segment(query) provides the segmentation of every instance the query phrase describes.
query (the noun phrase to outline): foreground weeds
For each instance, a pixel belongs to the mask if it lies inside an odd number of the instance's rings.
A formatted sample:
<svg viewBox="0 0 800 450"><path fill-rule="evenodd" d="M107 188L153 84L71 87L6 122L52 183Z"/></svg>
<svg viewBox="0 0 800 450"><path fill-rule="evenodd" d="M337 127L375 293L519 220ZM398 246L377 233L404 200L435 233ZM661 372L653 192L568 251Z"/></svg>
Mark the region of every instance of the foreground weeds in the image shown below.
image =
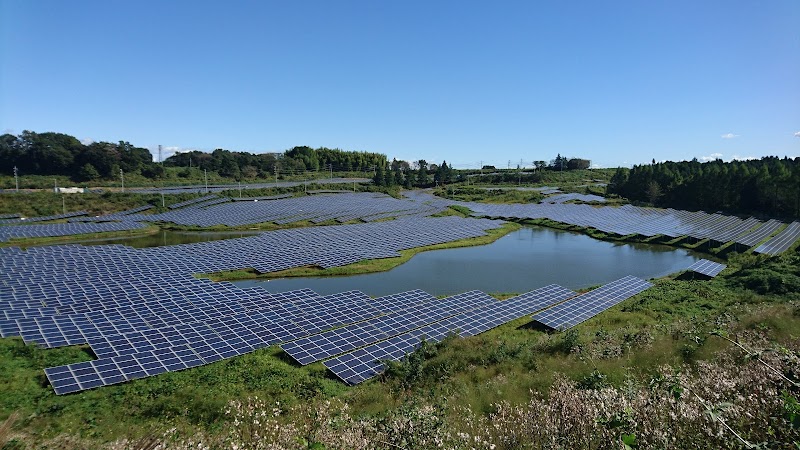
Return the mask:
<svg viewBox="0 0 800 450"><path fill-rule="evenodd" d="M181 436L175 431L168 432L154 448L165 449L462 449L680 449L797 448L800 442L800 406L798 402L800 366L797 349L772 345L756 332L735 338L722 336L738 344L718 353L712 360L676 366L661 366L650 375L627 379L619 386L609 386L598 372L591 381L575 381L559 374L547 392L530 392L527 401L515 404L506 401L495 404L491 414L479 414L467 408L448 405L445 399L422 403L410 400L380 417L358 417L340 400L315 401L286 410L257 398L230 402L225 412L231 426L221 434ZM132 448L129 442L119 442L114 448Z"/></svg>

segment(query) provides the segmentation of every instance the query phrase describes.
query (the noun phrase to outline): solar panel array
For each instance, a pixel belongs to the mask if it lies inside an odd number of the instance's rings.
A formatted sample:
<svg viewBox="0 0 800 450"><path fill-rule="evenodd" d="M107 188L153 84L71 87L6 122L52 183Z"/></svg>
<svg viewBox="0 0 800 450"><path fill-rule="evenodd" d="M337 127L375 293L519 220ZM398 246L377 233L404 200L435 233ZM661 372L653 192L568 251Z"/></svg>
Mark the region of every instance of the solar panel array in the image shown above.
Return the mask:
<svg viewBox="0 0 800 450"><path fill-rule="evenodd" d="M240 268L248 265L252 255L278 250L276 258L297 254L297 247L279 248L281 242L313 242L315 238L339 242L343 249L383 246L381 251L418 246L423 242L443 239L434 229L454 239L501 225L496 221L448 217L437 219L406 220L346 226L282 230L239 239L226 250L223 241L187 244L165 248L135 249L119 245L90 246L69 245L21 249L13 247L0 249L0 335L22 337L25 342L51 347L88 343L99 359L46 369L46 374L58 395L203 365L278 343L302 365L330 358L323 363L342 380L353 385L383 371L381 360L399 360L424 339L435 342L456 331L462 336L475 335L512 320L549 308L535 318L550 314L570 326L638 292L651 284L630 276L580 296L554 284L502 302L476 290L439 300L420 290L371 299L358 290L322 297L308 289L274 294L260 288L242 289L230 283L215 283L189 275L200 267L208 271L235 254Z"/></svg>
<svg viewBox="0 0 800 450"><path fill-rule="evenodd" d="M6 242L12 239L35 238L66 236L104 232L126 231L144 228L146 225L142 223L131 221L123 221L121 222L107 222L99 223L89 222L85 223L81 222L28 225L12 225L0 226L0 242Z"/></svg>
<svg viewBox="0 0 800 450"><path fill-rule="evenodd" d="M158 188L132 188L125 190L130 193L153 194L151 193L170 195L174 194L193 193L201 194L204 193L241 190L276 188L286 188L318 183L333 184L370 183L372 178L336 178L312 179L301 181L281 181L277 183L258 183L236 184L197 185L177 186Z"/></svg>
<svg viewBox="0 0 800 450"><path fill-rule="evenodd" d="M690 266L687 270L702 274L711 277L715 277L723 270L727 267L727 265L718 263L705 259L701 259Z"/></svg>
<svg viewBox="0 0 800 450"><path fill-rule="evenodd" d="M131 220L172 222L180 225L201 226L211 226L224 225L233 227L268 222L283 224L307 220L316 223L332 220L343 222L354 220L372 221L382 218L429 215L442 211L446 206L438 208L393 198L387 195L372 193L349 193L317 195L281 199L274 201L245 202L241 201L215 205L207 208L208 204L186 205L179 209L163 213L137 216L133 215L126 217Z"/></svg>
<svg viewBox="0 0 800 450"><path fill-rule="evenodd" d="M487 301L484 305L439 321L380 341L326 361L323 364L340 379L351 385L357 384L384 371L384 361L399 361L408 353L413 351L423 340L434 343L440 341L450 334L455 333L462 337L473 336L565 300L577 294L558 285L550 285L504 301Z"/></svg>
<svg viewBox="0 0 800 450"><path fill-rule="evenodd" d="M627 276L588 292L533 316L534 320L553 329L560 330L565 330L574 326L643 291L651 287L651 283L633 276Z"/></svg>
<svg viewBox="0 0 800 450"><path fill-rule="evenodd" d="M592 202L605 203L606 199L600 196L591 194L569 193L565 193L563 194L553 195L549 196L542 201L542 203L564 203L570 201ZM551 191L543 191L546 192L553 192Z"/></svg>
<svg viewBox="0 0 800 450"><path fill-rule="evenodd" d="M540 204L494 204L453 201L418 192L407 196L411 201L434 204L438 206L461 205L472 210L474 216L483 217L526 219L548 219L556 222L596 229L603 232L622 236L635 235L650 237L661 235L672 238L687 236L699 240L707 239L722 243L732 242L753 247L776 232L783 224L776 220L761 221L755 218L742 219L738 217L700 211L695 212L669 209L646 208L629 205L618 207L562 203L553 204L544 202ZM800 238L800 234L794 233L793 228L780 240L775 241L776 245L763 247L764 253L775 254L784 251Z"/></svg>
<svg viewBox="0 0 800 450"><path fill-rule="evenodd" d="M493 298L479 291L471 291L466 293L450 297L440 301L411 305L399 312L385 315L349 326L335 329L327 332L291 342L282 346L283 350L297 361L304 365L361 347L451 316L463 312L496 302Z"/></svg>
<svg viewBox="0 0 800 450"><path fill-rule="evenodd" d="M626 205L619 207L600 207L583 204L562 203L571 200L599 202L602 197L579 194L566 194L548 197L543 204L491 204L453 201L417 191L404 193L405 199L396 199L383 194L365 193L352 193L328 194L276 199L269 201L232 201L227 197L207 196L172 205L172 210L156 214L140 214L134 210L100 217L71 219L82 222L120 222L106 227L90 228L62 226L32 227L25 229L0 228L0 240L29 237L60 236L105 231L131 230L142 226L130 222L168 222L191 226L244 226L268 222L283 224L300 221L319 223L330 221L346 222L353 221L371 222L392 218L414 218L430 216L444 211L451 205L460 205L471 209L474 216L526 219L544 219L596 229L609 234L653 236L661 235L672 238L687 237L700 240L707 239L722 243L730 242L750 246L756 245L775 234L783 224L775 220L763 222L755 218L743 219L733 216L667 209L645 208ZM795 227L790 227L781 239L768 246L762 246L763 253L776 254L790 247L800 238L800 234L794 233ZM22 223L17 219L0 219L0 223ZM62 215L39 219L53 219Z"/></svg>
<svg viewBox="0 0 800 450"><path fill-rule="evenodd" d="M169 205L168 208L171 209L177 209L194 204L199 203L221 198L215 195L209 195L202 197L188 200Z"/></svg>
<svg viewBox="0 0 800 450"><path fill-rule="evenodd" d="M0 225L5 224L14 224L49 221L57 220L81 216L87 215L87 211L79 211L73 212L66 213L47 216L43 216L23 218L18 215L14 215L18 217L5 218L2 220L0 220Z"/></svg>
<svg viewBox="0 0 800 450"><path fill-rule="evenodd" d="M790 248L800 237L800 222L795 221L788 225L784 230L761 245L754 249L754 252L772 255L776 255L784 252Z"/></svg>
<svg viewBox="0 0 800 450"><path fill-rule="evenodd" d="M364 313L354 317L341 313L342 308L357 311L360 304L369 303L373 315L404 307L403 301L413 298L428 300L429 294L416 291L384 297L372 301L362 293L355 291L321 297L309 289L278 294L262 293L258 302L247 305L231 300L222 303L232 308L243 307L243 312L209 316L204 320L187 320L176 325L159 327L124 333L109 333L92 339L89 344L98 356L98 360L49 368L45 371L57 394L63 394L206 364L247 353L273 344L287 341L358 320Z"/></svg>
<svg viewBox="0 0 800 450"><path fill-rule="evenodd" d="M502 222L445 217L444 218L402 219L394 221L343 226L315 227L281 230L241 238L164 247L136 249L120 245L87 246L71 245L36 247L23 251L15 247L0 248L0 319L10 320L80 312L88 310L130 305L144 300L167 299L171 296L187 295L196 281L190 274L254 268L264 273L302 266L335 267L362 260L397 256L401 250L485 235L485 231L500 226ZM0 320L0 333L12 326Z"/></svg>

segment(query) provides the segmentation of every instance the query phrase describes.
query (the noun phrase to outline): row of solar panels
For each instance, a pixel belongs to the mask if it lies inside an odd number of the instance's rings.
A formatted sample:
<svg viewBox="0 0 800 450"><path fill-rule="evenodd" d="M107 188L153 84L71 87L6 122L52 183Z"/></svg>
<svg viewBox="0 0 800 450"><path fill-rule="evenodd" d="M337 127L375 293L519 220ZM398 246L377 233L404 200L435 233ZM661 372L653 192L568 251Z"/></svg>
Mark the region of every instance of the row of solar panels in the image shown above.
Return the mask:
<svg viewBox="0 0 800 450"><path fill-rule="evenodd" d="M0 225L35 222L39 222L63 219L87 215L87 211L78 211L76 212L72 212L47 216L42 216L23 218L18 214L10 215L7 217L0 220Z"/></svg>
<svg viewBox="0 0 800 450"><path fill-rule="evenodd" d="M98 232L129 230L141 227L136 221L161 221L194 226L213 226L217 225L238 226L267 222L282 224L305 220L317 223L329 220L344 222L358 219L367 222L396 217L414 218L432 215L442 211L450 205L458 204L472 209L477 216L513 218L546 219L569 224L594 228L604 232L622 235L636 234L650 237L660 235L676 238L683 236L755 246L777 232L784 224L777 220L761 221L754 218L742 219L732 216L666 209L643 208L626 205L622 207L594 207L587 205L558 203L499 205L465 202L455 202L414 191L406 194L409 201L371 193L348 193L336 195L298 197L266 202L231 202L225 197L206 196L171 205L174 210L158 214L139 214L132 211L93 218L72 219L76 221L124 221L119 223L91 227L67 224L7 227L0 227L0 242L14 238L58 236ZM758 253L779 254L791 247L800 237L800 222L794 222L768 241L753 250ZM565 194L561 196L548 197L548 201L562 202L572 199L599 201L600 197L577 194ZM79 212L36 219L45 220L82 215L86 212ZM19 223L19 219L6 219L5 222Z"/></svg>
<svg viewBox="0 0 800 450"><path fill-rule="evenodd" d="M300 186L307 184L319 183L330 184L343 184L362 183L371 182L370 178L337 178L312 179L300 182L292 181L282 181L278 183L256 183L238 184L181 186L158 188L132 188L127 191L131 193L150 194L155 193L168 195L190 193L200 194L204 193L228 191L242 189L258 189L275 188L279 187L284 188Z"/></svg>
<svg viewBox="0 0 800 450"><path fill-rule="evenodd" d="M309 220L315 223L331 220L342 222L358 219L365 221L377 220L370 217L385 218L410 215L431 215L442 211L445 207L433 207L396 199L386 195L370 193L345 193L337 195L309 196L275 199L280 201L259 202L253 201L239 201L224 205L219 203L228 203L231 199L227 197L208 196L171 205L172 211L156 214L126 216L126 220L157 222L170 222L183 225L202 226L239 226L267 222L282 224L305 220ZM94 218L83 218L78 220L89 221L115 220L116 216L102 216Z"/></svg>
<svg viewBox="0 0 800 450"><path fill-rule="evenodd" d="M57 308L62 314L67 306L108 302L109 306L122 302L139 302L151 297L167 297L193 291L195 285L198 292L203 292L202 282L193 278L190 274L254 268L264 273L304 266L335 267L362 260L399 256L401 250L485 235L487 231L503 225L500 221L468 219L450 216L439 218L400 219L392 221L323 227L313 227L279 230L241 238L154 248L136 249L120 245L83 246L69 245L34 247L24 250L14 247L0 248L0 318L35 317L50 314L46 308Z"/></svg>
<svg viewBox="0 0 800 450"><path fill-rule="evenodd" d="M0 226L0 242L5 242L15 239L69 236L94 233L107 232L127 231L144 228L145 224L128 220L118 222L104 222L98 223L88 222L89 223L80 222L28 225L12 225Z"/></svg>
<svg viewBox="0 0 800 450"><path fill-rule="evenodd" d="M187 296L185 290L193 283L186 281L171 292L184 295L175 298L153 297L137 303L73 314L13 320L26 342L34 342L50 347L88 342L100 360L47 369L47 374L58 394L66 393L205 364L282 342L283 349L300 363L305 364L337 356L325 362L325 366L347 383L354 384L381 372L382 360L399 359L423 339L436 341L453 332L466 336L482 332L501 324L540 311L533 319L553 329L567 329L649 287L650 283L634 277L626 277L581 295L553 285L501 302L476 290L438 301L422 291L412 291L373 300L358 291L323 297L307 290L272 295L262 289L241 289L229 284L195 280L210 291Z"/></svg>
<svg viewBox="0 0 800 450"><path fill-rule="evenodd" d="M800 239L800 222L793 222L781 230L785 224L777 220L761 221L753 217L746 219L714 213L694 212L669 209L643 208L630 205L619 207L598 207L582 204L491 204L453 201L418 192L405 194L413 201L439 206L460 205L472 210L474 216L525 219L547 219L557 222L597 229L604 232L623 236L635 234L650 237L661 235L673 238L687 236L696 239L708 239L722 243L732 242L752 247L769 238L766 242L755 248L754 252L775 255L786 251Z"/></svg>
<svg viewBox="0 0 800 450"><path fill-rule="evenodd" d="M90 345L98 356L98 360L45 369L47 375L57 394L63 394L205 364L250 352L256 349L279 343L288 354L303 365L340 355L323 363L346 383L355 384L379 373L384 360L399 359L424 339L435 341L451 333L467 336L479 333L559 303L568 304L582 297L560 286L551 285L505 301L499 301L479 291L472 291L439 300L421 291L412 291L374 300L378 306L365 316L363 306L373 303L362 294L355 292L343 293L338 300L320 297L308 292L285 293L286 301L273 307L172 326L132 332L105 335L91 340ZM631 288L618 294L615 299L636 294ZM361 312L353 317L342 311ZM612 284L600 289L612 290ZM304 295L299 300L294 295Z"/></svg>

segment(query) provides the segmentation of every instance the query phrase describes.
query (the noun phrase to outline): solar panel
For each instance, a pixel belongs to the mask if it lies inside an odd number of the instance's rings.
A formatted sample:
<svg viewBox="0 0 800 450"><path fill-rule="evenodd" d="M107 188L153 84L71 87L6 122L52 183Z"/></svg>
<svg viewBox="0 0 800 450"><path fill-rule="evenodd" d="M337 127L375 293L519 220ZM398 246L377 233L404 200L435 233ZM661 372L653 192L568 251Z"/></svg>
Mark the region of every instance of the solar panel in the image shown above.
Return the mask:
<svg viewBox="0 0 800 450"><path fill-rule="evenodd" d="M723 270L728 266L724 264L717 263L706 259L702 259L689 266L687 270L702 274L711 277L715 277Z"/></svg>
<svg viewBox="0 0 800 450"><path fill-rule="evenodd" d="M790 224L782 231L780 233L756 248L753 252L772 255L776 255L784 252L790 248L800 237L800 222L795 221Z"/></svg>
<svg viewBox="0 0 800 450"><path fill-rule="evenodd" d="M544 325L557 330L565 330L572 327L641 292L652 286L650 282L631 276L626 276L553 307L533 316L533 319Z"/></svg>

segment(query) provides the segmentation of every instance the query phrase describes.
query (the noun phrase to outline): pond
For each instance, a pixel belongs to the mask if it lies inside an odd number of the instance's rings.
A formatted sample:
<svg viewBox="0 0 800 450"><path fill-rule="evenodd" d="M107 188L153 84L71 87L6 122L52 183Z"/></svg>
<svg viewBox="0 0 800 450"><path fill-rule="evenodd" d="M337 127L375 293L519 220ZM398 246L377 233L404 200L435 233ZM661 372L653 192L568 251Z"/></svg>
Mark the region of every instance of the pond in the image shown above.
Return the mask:
<svg viewBox="0 0 800 450"><path fill-rule="evenodd" d="M627 275L632 275L646 279L663 276L683 270L703 256L687 250L648 244L614 243L594 239L582 234L539 227L526 226L488 245L432 251L420 253L404 264L385 272L339 277L310 277L236 281L240 287L260 286L272 292L309 288L323 295L357 289L371 296L380 296L420 288L436 296L450 295L475 289L490 293L522 293L553 283L572 289L583 288L612 281Z"/></svg>

